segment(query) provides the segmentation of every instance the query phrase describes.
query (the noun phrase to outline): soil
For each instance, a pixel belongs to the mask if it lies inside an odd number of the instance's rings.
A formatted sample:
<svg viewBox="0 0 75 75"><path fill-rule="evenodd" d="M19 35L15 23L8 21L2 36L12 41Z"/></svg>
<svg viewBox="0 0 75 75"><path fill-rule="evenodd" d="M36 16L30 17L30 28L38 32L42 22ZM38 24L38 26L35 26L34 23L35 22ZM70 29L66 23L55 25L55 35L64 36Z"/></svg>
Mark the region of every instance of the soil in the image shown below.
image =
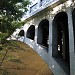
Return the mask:
<svg viewBox="0 0 75 75"><path fill-rule="evenodd" d="M48 66L38 54L31 48L26 44L19 41L13 41L15 45L10 46L12 45L8 46L10 48L6 50L1 50L0 52L3 53L3 56L2 56L0 56L0 63L3 59L3 63L2 61L0 68L0 75L53 75L53 74L49 67ZM5 52L7 51L7 53ZM5 58L4 56L4 54L5 56ZM3 58L3 57L4 57L4 60ZM6 53L6 55L5 54Z"/></svg>

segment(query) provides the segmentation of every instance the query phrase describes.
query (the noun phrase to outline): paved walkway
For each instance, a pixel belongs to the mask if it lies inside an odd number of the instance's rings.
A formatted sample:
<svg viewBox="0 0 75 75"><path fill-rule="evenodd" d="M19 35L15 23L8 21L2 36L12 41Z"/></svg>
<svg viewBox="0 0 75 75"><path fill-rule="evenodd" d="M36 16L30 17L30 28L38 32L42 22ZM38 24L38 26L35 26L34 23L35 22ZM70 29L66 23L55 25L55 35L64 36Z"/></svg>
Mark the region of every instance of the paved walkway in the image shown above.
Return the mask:
<svg viewBox="0 0 75 75"><path fill-rule="evenodd" d="M0 68L0 74L3 75L53 75L52 71L50 70L48 66L41 58L34 50L27 45L23 43L19 42L18 43L20 46L14 48L14 51L12 48L12 51L9 47L10 51L9 49L8 51Z"/></svg>

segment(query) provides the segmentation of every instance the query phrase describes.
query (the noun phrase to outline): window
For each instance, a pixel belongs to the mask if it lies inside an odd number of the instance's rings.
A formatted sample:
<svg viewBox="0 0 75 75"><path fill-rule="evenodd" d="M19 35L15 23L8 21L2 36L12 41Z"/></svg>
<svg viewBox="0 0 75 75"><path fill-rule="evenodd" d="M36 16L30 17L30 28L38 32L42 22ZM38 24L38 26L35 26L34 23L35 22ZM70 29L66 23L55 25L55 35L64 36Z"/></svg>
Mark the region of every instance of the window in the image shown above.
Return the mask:
<svg viewBox="0 0 75 75"><path fill-rule="evenodd" d="M46 47L48 47L49 41L49 21L45 19L41 21L38 27L37 39L37 43Z"/></svg>
<svg viewBox="0 0 75 75"><path fill-rule="evenodd" d="M34 40L35 34L35 27L36 26L32 25L28 28L26 35L27 38Z"/></svg>

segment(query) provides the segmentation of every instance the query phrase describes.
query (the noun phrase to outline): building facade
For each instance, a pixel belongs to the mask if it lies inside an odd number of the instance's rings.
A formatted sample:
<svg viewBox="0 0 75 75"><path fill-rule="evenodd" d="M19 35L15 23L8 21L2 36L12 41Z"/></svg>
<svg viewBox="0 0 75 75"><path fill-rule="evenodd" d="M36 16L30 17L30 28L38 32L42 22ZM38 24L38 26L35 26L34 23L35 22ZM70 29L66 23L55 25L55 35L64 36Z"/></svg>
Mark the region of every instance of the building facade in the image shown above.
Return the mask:
<svg viewBox="0 0 75 75"><path fill-rule="evenodd" d="M21 36L19 40L20 40L26 43L32 47L42 58L49 66L53 72L54 74L55 75L75 75L75 4L74 0L38 0L38 1L34 3L29 7L29 12L28 10L27 15L23 15L23 18L25 22L24 26L20 29L19 35ZM38 60L37 62L39 62Z"/></svg>

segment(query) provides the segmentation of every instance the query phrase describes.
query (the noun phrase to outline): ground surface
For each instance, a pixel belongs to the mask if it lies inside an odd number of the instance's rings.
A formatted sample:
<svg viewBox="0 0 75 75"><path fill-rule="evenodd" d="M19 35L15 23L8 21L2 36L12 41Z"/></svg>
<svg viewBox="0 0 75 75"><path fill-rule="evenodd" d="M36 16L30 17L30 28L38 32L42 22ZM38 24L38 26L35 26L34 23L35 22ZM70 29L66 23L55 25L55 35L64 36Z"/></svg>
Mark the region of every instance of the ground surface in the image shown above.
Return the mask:
<svg viewBox="0 0 75 75"><path fill-rule="evenodd" d="M0 63L1 61L0 66L1 64L0 69L0 75L53 75L47 64L45 63L35 51L27 45L21 42L17 41L13 41L13 44L11 44L5 45L8 47L4 50L0 50Z"/></svg>

